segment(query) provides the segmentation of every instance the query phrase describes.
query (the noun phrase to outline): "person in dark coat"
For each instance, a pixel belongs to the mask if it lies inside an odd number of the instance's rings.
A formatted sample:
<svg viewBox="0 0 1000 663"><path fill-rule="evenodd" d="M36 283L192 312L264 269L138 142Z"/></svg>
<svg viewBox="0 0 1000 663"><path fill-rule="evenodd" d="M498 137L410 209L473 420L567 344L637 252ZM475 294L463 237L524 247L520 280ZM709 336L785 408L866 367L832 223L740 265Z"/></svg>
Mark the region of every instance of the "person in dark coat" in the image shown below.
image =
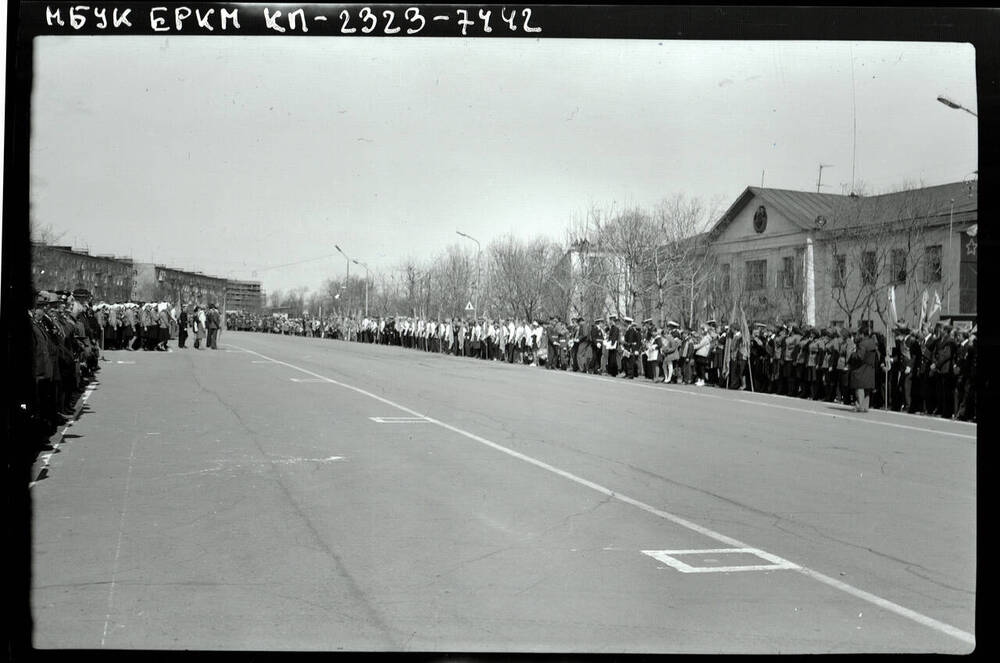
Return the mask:
<svg viewBox="0 0 1000 663"><path fill-rule="evenodd" d="M938 391L937 403L940 416L949 420L953 416L956 380L955 369L955 362L958 346L950 326L943 326L937 346L934 360L938 379L937 383Z"/></svg>
<svg viewBox="0 0 1000 663"><path fill-rule="evenodd" d="M958 420L967 421L976 420L976 390L977 368L977 349L975 328L963 342L964 350L961 354L960 374L962 384L960 405L957 414Z"/></svg>
<svg viewBox="0 0 1000 663"><path fill-rule="evenodd" d="M178 322L178 348L185 348L186 340L188 336L189 318L187 308L186 306L181 309Z"/></svg>
<svg viewBox="0 0 1000 663"><path fill-rule="evenodd" d="M851 371L849 381L850 389L855 392L855 410L859 412L867 412L871 393L875 389L876 367L878 363L878 347L866 324L859 331L855 350L850 359Z"/></svg>

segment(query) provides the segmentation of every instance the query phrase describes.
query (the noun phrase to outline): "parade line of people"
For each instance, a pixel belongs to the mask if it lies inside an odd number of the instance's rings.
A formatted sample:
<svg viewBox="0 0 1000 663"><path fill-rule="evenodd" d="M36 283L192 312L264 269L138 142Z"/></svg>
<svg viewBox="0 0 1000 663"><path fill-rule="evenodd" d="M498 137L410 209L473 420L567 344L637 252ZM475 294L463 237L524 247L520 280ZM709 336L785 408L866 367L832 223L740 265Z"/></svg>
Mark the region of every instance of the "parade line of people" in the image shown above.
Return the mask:
<svg viewBox="0 0 1000 663"><path fill-rule="evenodd" d="M71 291L40 291L36 293L34 307L29 311L34 389L25 396L23 405L34 446L43 448L58 426L72 419L78 399L100 369L103 350L154 351L171 351L168 343L177 338L177 348L185 348L189 333L194 336L193 349L217 349L217 338L223 317L215 305L182 307L165 302L94 302L90 292L84 289Z"/></svg>
<svg viewBox="0 0 1000 663"><path fill-rule="evenodd" d="M970 421L976 420L977 329L962 331L947 324L923 322L913 330L900 320L887 343L885 335L863 325L857 329L784 324L721 325L712 319L690 330L670 320L660 329L649 318L638 324L630 317L589 320L577 316L566 323L552 316L546 324L522 319L454 318L439 320L408 317L298 317L234 312L227 314L227 329L334 339L395 346L422 351L625 378L760 392L851 405L860 412L875 408Z"/></svg>

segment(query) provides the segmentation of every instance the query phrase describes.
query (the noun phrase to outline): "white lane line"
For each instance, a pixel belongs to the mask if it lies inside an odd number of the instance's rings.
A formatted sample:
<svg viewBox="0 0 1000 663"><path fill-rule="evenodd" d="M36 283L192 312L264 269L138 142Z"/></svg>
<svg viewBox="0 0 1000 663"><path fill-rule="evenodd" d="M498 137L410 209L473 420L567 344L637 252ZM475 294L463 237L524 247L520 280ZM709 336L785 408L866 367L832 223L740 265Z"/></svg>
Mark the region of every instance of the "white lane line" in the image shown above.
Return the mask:
<svg viewBox="0 0 1000 663"><path fill-rule="evenodd" d="M113 564L107 607L107 612L101 639L101 648L104 648L112 615L114 596L125 522L127 511L131 477L133 470L136 444L139 438L135 436L131 445L128 466L122 500L122 509L119 524L119 530ZM136 424L139 418L136 414Z"/></svg>
<svg viewBox="0 0 1000 663"><path fill-rule="evenodd" d="M758 549L740 541L610 489L512 449L503 446L472 433L419 413L407 407L352 385L340 382L286 362L267 357L260 353L247 349L247 352L369 397L414 416L423 418L441 427L582 485L608 496L732 547ZM868 592L847 584L806 567L798 566L795 571L910 620L974 646L976 637L972 634Z"/></svg>
<svg viewBox="0 0 1000 663"><path fill-rule="evenodd" d="M872 424L975 440L978 436L939 430L939 429L911 426L882 421L872 418L866 418L851 416L846 413L831 413L808 409L762 402L754 400L733 398L715 394L691 391L664 384L657 385L638 383L628 380L565 371L564 373L573 377L596 380L606 382L624 383L634 387L658 390L663 390L695 397L711 398L731 402L737 402L754 405L788 410L855 422L861 424Z"/></svg>
<svg viewBox="0 0 1000 663"><path fill-rule="evenodd" d="M290 378L291 382L302 383L322 383L326 381L315 378Z"/></svg>
<svg viewBox="0 0 1000 663"><path fill-rule="evenodd" d="M425 417L369 417L369 419L377 423L384 424L424 423L433 423Z"/></svg>

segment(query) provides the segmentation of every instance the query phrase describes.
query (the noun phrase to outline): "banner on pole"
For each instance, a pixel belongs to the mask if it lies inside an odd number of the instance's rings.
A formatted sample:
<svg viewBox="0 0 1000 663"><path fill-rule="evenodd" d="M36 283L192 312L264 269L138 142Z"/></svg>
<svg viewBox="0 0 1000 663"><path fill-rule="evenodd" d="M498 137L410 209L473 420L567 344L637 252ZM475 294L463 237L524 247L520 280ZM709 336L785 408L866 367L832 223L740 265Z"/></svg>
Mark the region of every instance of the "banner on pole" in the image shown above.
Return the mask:
<svg viewBox="0 0 1000 663"><path fill-rule="evenodd" d="M889 302L889 314L891 323L894 327L898 321L895 293L895 286L890 285L888 294Z"/></svg>
<svg viewBox="0 0 1000 663"><path fill-rule="evenodd" d="M938 315L941 309L942 304L941 299L939 294L935 289L934 296L934 300L927 318L928 323L930 323L934 317Z"/></svg>

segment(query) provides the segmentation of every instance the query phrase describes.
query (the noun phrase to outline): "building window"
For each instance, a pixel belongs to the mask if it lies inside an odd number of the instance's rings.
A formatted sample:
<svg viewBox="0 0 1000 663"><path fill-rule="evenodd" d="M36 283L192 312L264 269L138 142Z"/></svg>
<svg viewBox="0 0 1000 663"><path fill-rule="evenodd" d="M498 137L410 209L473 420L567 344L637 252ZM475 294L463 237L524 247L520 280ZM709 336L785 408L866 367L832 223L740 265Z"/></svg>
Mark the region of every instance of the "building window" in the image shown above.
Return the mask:
<svg viewBox="0 0 1000 663"><path fill-rule="evenodd" d="M907 277L907 260L906 251L902 249L892 249L892 272L894 283L898 284L902 284L906 283Z"/></svg>
<svg viewBox="0 0 1000 663"><path fill-rule="evenodd" d="M792 289L794 286L794 259L791 257L782 257L782 270L780 274L780 287L784 289Z"/></svg>
<svg viewBox="0 0 1000 663"><path fill-rule="evenodd" d="M721 287L724 292L728 292L731 288L731 277L730 264L721 264Z"/></svg>
<svg viewBox="0 0 1000 663"><path fill-rule="evenodd" d="M925 246L924 257L924 277L923 279L925 283L938 282L942 281L942 245Z"/></svg>
<svg viewBox="0 0 1000 663"><path fill-rule="evenodd" d="M745 262L747 290L761 290L765 288L766 282L766 270L767 260L754 260Z"/></svg>
<svg viewBox="0 0 1000 663"><path fill-rule="evenodd" d="M834 257L833 282L833 286L837 288L841 288L845 287L846 277L846 256L842 254L835 254Z"/></svg>
<svg viewBox="0 0 1000 663"><path fill-rule="evenodd" d="M867 285L871 285L876 282L877 268L877 263L875 251L864 251L861 257L861 266L862 282Z"/></svg>

